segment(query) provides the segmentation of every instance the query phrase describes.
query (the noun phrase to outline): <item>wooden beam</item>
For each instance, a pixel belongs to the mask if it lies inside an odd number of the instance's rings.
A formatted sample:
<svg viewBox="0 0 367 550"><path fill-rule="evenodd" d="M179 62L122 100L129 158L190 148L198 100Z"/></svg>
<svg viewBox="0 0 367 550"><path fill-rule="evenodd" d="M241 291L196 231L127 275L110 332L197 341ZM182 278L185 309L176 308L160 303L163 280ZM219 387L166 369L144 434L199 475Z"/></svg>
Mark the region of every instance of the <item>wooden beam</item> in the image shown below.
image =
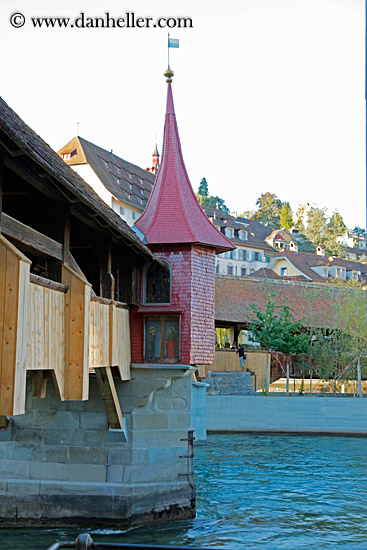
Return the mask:
<svg viewBox="0 0 367 550"><path fill-rule="evenodd" d="M46 278L39 276L35 275L31 273L30 276L30 282L38 285L44 287L64 293L68 292L68 286L62 284Z"/></svg>
<svg viewBox="0 0 367 550"><path fill-rule="evenodd" d="M64 234L63 243L63 262L65 265L69 265L70 242L70 209L66 209L65 216Z"/></svg>
<svg viewBox="0 0 367 550"><path fill-rule="evenodd" d="M63 248L62 244L55 241L47 236L3 213L2 216L2 233L31 248L46 255L61 261L63 258Z"/></svg>
<svg viewBox="0 0 367 550"><path fill-rule="evenodd" d="M120 429L122 426L122 413L115 385L110 367L100 367L95 369L97 381L103 399L107 414L110 429Z"/></svg>

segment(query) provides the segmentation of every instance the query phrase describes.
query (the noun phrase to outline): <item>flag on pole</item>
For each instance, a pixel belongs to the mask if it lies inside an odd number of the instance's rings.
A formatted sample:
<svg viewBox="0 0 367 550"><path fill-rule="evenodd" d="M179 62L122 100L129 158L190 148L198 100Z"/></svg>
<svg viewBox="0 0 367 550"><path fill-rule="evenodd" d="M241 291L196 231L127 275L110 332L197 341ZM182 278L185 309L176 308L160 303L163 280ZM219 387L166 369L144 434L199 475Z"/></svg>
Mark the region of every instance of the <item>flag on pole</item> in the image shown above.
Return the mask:
<svg viewBox="0 0 367 550"><path fill-rule="evenodd" d="M168 47L171 48L179 48L179 39L173 39L169 37L168 40Z"/></svg>

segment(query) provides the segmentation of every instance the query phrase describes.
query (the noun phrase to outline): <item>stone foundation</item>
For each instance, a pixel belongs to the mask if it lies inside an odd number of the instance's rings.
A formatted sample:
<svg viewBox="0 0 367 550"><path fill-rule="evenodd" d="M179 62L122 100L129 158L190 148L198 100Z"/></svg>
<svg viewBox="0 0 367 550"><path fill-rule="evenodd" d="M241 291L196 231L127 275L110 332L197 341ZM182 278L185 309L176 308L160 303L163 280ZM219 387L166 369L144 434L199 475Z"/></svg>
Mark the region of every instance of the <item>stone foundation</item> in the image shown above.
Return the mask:
<svg viewBox="0 0 367 550"><path fill-rule="evenodd" d="M209 376L203 380L208 384L207 395L250 395L254 393L253 390L252 375L248 372L211 372Z"/></svg>
<svg viewBox="0 0 367 550"><path fill-rule="evenodd" d="M120 527L169 519L192 518L195 514L195 488L192 478L192 460L180 457L187 455L187 434L190 426L191 390L191 366L132 365L130 382L115 381L124 419L123 430L109 430L103 402L96 381L91 379L89 400L84 402L59 402L50 379L45 399L32 398L30 379L27 384L27 403L26 414L12 417L6 430L0 431L0 515L3 524L16 522L20 524L39 523L54 525L69 524Z"/></svg>

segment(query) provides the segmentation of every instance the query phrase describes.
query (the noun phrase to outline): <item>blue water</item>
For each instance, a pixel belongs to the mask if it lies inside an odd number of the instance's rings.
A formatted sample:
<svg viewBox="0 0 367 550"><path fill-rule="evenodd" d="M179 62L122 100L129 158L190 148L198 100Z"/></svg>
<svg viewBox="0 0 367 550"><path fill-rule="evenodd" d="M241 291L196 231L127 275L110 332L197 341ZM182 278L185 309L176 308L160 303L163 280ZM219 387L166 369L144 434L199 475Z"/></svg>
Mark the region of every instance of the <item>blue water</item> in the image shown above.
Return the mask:
<svg viewBox="0 0 367 550"><path fill-rule="evenodd" d="M218 434L209 436L207 445L195 448L195 465L198 500L197 519L147 528L132 529L127 532L117 532L102 530L90 531L96 542L121 542L191 546L234 549L289 549L352 548L367 549L367 439L340 437L248 435L244 434ZM44 550L56 540L74 540L79 530L0 529L0 550Z"/></svg>

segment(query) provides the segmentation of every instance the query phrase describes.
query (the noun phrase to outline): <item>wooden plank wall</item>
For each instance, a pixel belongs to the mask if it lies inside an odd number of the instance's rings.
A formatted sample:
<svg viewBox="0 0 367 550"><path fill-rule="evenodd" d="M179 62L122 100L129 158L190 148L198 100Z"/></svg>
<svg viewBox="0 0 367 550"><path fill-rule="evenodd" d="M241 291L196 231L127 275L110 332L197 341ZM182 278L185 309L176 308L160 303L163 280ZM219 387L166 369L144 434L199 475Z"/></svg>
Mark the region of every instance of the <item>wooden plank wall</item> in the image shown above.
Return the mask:
<svg viewBox="0 0 367 550"><path fill-rule="evenodd" d="M215 349L215 360L214 365L210 366L206 365L202 365L198 367L197 377L201 379L209 376L210 371L221 372L241 372L242 370L240 364L239 357L235 350L225 349ZM254 390L259 390L264 386L266 379L266 352L264 351L246 350L246 369L255 373L256 377L256 389L255 386L255 376L253 379Z"/></svg>
<svg viewBox="0 0 367 550"><path fill-rule="evenodd" d="M121 379L124 380L130 380L130 364L131 360L129 312L127 309L120 307L118 303L114 302L107 304L91 301L90 326L90 341L89 364L90 369L96 369L100 367L113 366L118 367Z"/></svg>
<svg viewBox="0 0 367 550"><path fill-rule="evenodd" d="M65 294L61 292L30 283L30 292L28 326L27 365L27 370L35 371L38 370L45 370L54 371L59 392L61 399L64 399L64 373L65 355L64 351L65 343Z"/></svg>
<svg viewBox="0 0 367 550"><path fill-rule="evenodd" d="M62 265L62 283L68 286L68 291L65 295L65 363L64 400L87 400L89 387L89 320L91 293L91 286L86 280L71 269L67 265Z"/></svg>
<svg viewBox="0 0 367 550"><path fill-rule="evenodd" d="M93 369L104 366L110 366L110 351L109 347L110 337L110 305L92 301L90 305L90 335L89 358L89 368Z"/></svg>
<svg viewBox="0 0 367 550"><path fill-rule="evenodd" d="M29 281L30 261L24 256L8 241L0 234L0 415L23 414L25 411L26 356L28 303L29 293Z"/></svg>
<svg viewBox="0 0 367 550"><path fill-rule="evenodd" d="M130 375L131 351L130 344L130 330L129 311L111 303L110 310L110 324L111 328L110 339L110 365L119 367L120 376L122 380L130 380L131 376Z"/></svg>

